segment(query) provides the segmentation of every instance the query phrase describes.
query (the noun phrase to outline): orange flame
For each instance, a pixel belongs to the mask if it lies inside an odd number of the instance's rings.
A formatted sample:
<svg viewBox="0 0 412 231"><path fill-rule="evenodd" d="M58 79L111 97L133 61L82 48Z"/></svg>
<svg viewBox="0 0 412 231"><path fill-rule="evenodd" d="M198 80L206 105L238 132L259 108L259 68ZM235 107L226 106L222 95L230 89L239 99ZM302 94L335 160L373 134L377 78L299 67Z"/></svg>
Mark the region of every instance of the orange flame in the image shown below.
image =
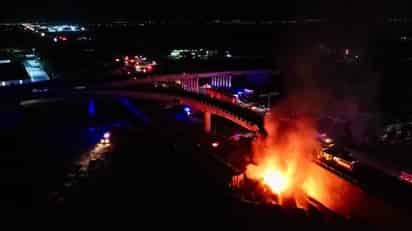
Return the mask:
<svg viewBox="0 0 412 231"><path fill-rule="evenodd" d="M254 152L253 154L254 164L249 164L246 169L245 174L249 179L253 179L258 181L263 185L269 188L271 192L280 198L285 197L290 198L294 198L297 204L299 204L298 198L302 191L307 189L303 185L307 177L307 169L309 168L313 154L318 150L319 145L315 138L316 131L308 120L302 118L297 120L293 120L281 122L274 119L276 115L272 113L272 116L268 117L265 122L268 133L268 137L258 139L254 144ZM278 203L282 203L281 199Z"/></svg>
<svg viewBox="0 0 412 231"><path fill-rule="evenodd" d="M271 170L266 171L263 176L263 183L270 187L271 190L276 193L279 194L286 190L286 189L288 182L288 178L279 171L278 171L274 169L269 169Z"/></svg>

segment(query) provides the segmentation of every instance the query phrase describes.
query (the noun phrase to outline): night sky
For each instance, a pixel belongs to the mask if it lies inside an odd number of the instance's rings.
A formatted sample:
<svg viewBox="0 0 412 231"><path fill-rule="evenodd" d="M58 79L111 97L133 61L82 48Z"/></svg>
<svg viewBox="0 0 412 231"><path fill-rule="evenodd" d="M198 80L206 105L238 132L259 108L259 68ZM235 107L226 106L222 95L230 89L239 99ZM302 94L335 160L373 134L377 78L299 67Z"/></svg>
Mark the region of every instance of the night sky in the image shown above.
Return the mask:
<svg viewBox="0 0 412 231"><path fill-rule="evenodd" d="M332 0L312 1L297 1L283 0L270 1L271 5L266 1L218 1L214 0L204 1L189 1L133 0L105 1L101 0L98 4L94 1L80 0L39 0L35 1L22 0L20 1L14 1L2 2L0 9L0 20L31 20L29 19L45 20L113 20L123 19L130 20L151 17L213 17L217 16L230 17L255 18L270 17L300 17L304 16L338 18L346 20L370 19L387 16L399 16L412 15L411 10L412 4L407 0L398 1L370 0L350 0L336 1Z"/></svg>

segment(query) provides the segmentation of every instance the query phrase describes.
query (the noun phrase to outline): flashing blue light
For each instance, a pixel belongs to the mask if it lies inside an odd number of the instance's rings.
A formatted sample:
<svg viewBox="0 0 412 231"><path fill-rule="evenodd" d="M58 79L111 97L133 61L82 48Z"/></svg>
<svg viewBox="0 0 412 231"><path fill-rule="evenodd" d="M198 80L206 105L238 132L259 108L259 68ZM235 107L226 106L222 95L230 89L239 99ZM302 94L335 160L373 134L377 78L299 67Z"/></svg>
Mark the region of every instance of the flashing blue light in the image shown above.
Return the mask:
<svg viewBox="0 0 412 231"><path fill-rule="evenodd" d="M186 106L185 108L184 106L184 110L186 113L190 113L191 112L191 108Z"/></svg>
<svg viewBox="0 0 412 231"><path fill-rule="evenodd" d="M93 99L90 99L89 101L88 108L88 112L90 117L94 117L96 116L95 103Z"/></svg>
<svg viewBox="0 0 412 231"><path fill-rule="evenodd" d="M245 88L244 91L244 92L249 93L253 93L254 91L250 89Z"/></svg>
<svg viewBox="0 0 412 231"><path fill-rule="evenodd" d="M237 94L238 95L242 95L244 93L242 91L238 91Z"/></svg>
<svg viewBox="0 0 412 231"><path fill-rule="evenodd" d="M110 138L111 134L110 132L106 132L103 134L103 138L107 139Z"/></svg>

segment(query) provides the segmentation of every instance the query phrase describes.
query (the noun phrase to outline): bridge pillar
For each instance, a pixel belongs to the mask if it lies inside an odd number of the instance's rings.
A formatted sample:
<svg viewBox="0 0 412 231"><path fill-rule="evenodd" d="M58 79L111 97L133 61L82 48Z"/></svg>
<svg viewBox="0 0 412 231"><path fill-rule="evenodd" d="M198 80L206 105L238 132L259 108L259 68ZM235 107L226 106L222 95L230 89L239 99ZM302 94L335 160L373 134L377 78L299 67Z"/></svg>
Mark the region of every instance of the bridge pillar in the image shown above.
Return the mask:
<svg viewBox="0 0 412 231"><path fill-rule="evenodd" d="M199 91L199 78L198 77L194 79L195 87L195 89L194 89L196 93L199 93L200 89Z"/></svg>
<svg viewBox="0 0 412 231"><path fill-rule="evenodd" d="M212 125L211 117L211 113L207 111L205 112L204 113L204 129L205 133L211 133Z"/></svg>
<svg viewBox="0 0 412 231"><path fill-rule="evenodd" d="M197 86L198 81L195 80L197 79L188 79L187 82L187 91L194 92L198 92L197 87L198 89L198 84Z"/></svg>
<svg viewBox="0 0 412 231"><path fill-rule="evenodd" d="M184 90L186 90L186 84L185 80L181 80L181 85Z"/></svg>
<svg viewBox="0 0 412 231"><path fill-rule="evenodd" d="M219 88L223 87L226 88L230 88L232 85L231 80L232 82L232 76L230 75L224 75L220 76L215 76L211 77L211 86L214 87ZM198 82L198 79L197 80ZM198 83L197 84L198 86Z"/></svg>
<svg viewBox="0 0 412 231"><path fill-rule="evenodd" d="M225 87L228 88L229 88L229 76L225 76L224 79L225 77Z"/></svg>

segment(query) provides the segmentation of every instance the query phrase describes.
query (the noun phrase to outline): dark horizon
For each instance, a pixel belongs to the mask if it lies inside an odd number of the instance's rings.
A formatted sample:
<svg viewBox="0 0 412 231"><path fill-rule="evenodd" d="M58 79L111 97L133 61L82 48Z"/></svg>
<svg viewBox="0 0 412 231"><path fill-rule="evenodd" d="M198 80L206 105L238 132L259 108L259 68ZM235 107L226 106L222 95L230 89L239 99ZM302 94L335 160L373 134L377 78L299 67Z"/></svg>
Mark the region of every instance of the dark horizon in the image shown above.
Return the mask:
<svg viewBox="0 0 412 231"><path fill-rule="evenodd" d="M195 20L209 18L231 18L256 19L298 17L304 17L327 18L338 20L355 22L356 21L373 21L382 17L403 16L407 17L412 15L409 11L412 5L412 3L402 0L396 4L381 0L375 1L369 0L360 2L356 1L345 1L337 2L323 1L301 2L273 2L274 5L259 2L247 3L229 1L224 3L214 1L190 3L184 1L176 2L153 2L149 1L139 2L126 0L119 2L100 2L99 4L89 1L69 0L55 1L43 0L37 1L9 2L1 7L0 12L0 21L22 21L29 20L52 21L91 21L136 20L148 18L187 18Z"/></svg>

